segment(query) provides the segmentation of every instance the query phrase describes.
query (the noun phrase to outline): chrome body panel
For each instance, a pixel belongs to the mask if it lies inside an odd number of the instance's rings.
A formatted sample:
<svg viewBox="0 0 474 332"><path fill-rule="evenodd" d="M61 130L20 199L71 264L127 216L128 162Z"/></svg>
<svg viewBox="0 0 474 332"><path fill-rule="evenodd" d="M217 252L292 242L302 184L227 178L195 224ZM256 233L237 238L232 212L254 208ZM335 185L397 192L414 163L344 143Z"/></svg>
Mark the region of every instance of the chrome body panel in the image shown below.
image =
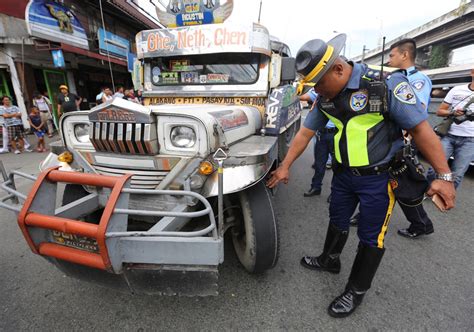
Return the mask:
<svg viewBox="0 0 474 332"><path fill-rule="evenodd" d="M240 191L262 180L268 172L277 158L278 153L277 144L278 137L274 137L254 135L230 147L228 153L228 159L224 161L223 177L224 193L227 194ZM217 173L213 173L207 180L201 193L205 197L217 196L218 190Z"/></svg>

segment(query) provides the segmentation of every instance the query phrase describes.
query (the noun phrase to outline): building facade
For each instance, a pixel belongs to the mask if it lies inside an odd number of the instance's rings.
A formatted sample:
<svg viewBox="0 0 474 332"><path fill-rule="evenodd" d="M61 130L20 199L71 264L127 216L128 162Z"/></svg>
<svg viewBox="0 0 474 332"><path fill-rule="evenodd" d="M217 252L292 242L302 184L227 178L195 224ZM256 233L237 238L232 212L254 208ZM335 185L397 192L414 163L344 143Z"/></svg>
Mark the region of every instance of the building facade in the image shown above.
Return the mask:
<svg viewBox="0 0 474 332"><path fill-rule="evenodd" d="M0 95L9 95L22 111L24 123L28 127L26 119L27 109L32 105L33 91L38 91L49 97L56 112L58 90L61 84L66 84L70 91L83 98L80 109L88 109L95 105L95 97L105 85L111 88L119 86L132 87L131 75L129 71L136 53L135 34L141 30L159 28L159 24L141 13L132 2L125 0L65 0L61 1L43 0L5 0L0 2Z"/></svg>

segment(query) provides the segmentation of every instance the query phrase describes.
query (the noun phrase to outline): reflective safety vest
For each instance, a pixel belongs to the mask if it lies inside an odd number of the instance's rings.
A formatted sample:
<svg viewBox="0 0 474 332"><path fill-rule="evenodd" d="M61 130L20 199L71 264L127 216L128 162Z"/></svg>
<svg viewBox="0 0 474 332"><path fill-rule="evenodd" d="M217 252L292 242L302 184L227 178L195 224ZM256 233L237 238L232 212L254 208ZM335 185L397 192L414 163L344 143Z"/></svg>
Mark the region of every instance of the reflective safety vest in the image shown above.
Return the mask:
<svg viewBox="0 0 474 332"><path fill-rule="evenodd" d="M401 137L401 130L388 119L388 115L384 118L380 111L375 112L370 106L369 95L374 93L369 93L371 79L363 75L360 80L359 89L357 90L346 89L333 99L324 101L322 97L318 101L318 108L334 123L338 130L334 138L335 157L338 162L348 167L360 167L373 165L383 160L389 153L393 143ZM387 97L382 95L379 98L387 103Z"/></svg>

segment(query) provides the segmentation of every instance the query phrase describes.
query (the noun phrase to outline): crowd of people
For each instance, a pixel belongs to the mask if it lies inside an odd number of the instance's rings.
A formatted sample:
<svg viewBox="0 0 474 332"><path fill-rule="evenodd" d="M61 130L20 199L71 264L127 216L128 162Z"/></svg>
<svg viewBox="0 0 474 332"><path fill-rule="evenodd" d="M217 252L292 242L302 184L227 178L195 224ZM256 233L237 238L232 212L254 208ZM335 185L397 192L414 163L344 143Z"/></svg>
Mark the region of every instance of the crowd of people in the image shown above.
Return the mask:
<svg viewBox="0 0 474 332"><path fill-rule="evenodd" d="M33 152L27 139L21 112L18 106L13 105L11 96L3 96L1 101L0 110L0 125L2 129L2 145L0 149L0 154L11 152L18 154L25 152ZM53 113L53 105L50 99L38 91L35 91L28 112L27 121L30 126L30 131L34 134L37 139L37 143L36 152L46 152L45 135L51 138L56 130ZM115 93L108 87L103 87L100 92L96 97L96 104L107 103L115 98L122 98L129 101L142 104L143 103L142 92L131 89L126 89L122 86L118 86ZM77 95L70 92L68 86L63 84L59 86L60 93L57 99L57 113L59 118L65 113L80 110L80 105L83 99Z"/></svg>
<svg viewBox="0 0 474 332"><path fill-rule="evenodd" d="M96 103L99 104L112 100L115 98L122 98L129 101L141 104L143 103L142 90L137 90L136 92L133 88L126 89L122 86L118 86L115 92L111 91L110 87L105 86L101 88L101 92L96 96Z"/></svg>

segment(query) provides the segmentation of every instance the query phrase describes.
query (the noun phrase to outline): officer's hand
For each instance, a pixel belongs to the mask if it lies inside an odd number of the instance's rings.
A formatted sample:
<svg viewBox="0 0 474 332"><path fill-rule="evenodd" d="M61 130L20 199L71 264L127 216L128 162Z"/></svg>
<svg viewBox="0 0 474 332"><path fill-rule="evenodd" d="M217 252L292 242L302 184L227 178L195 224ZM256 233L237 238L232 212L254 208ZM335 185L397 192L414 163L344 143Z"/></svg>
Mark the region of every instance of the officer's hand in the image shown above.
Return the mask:
<svg viewBox="0 0 474 332"><path fill-rule="evenodd" d="M273 188L280 182L287 184L289 179L289 170L288 168L283 166L279 166L275 171L271 172L271 178L267 181L267 185L269 188Z"/></svg>
<svg viewBox="0 0 474 332"><path fill-rule="evenodd" d="M459 108L455 110L454 116L460 116L464 114L464 112L462 108Z"/></svg>
<svg viewBox="0 0 474 332"><path fill-rule="evenodd" d="M455 204L455 200L456 192L453 183L448 181L440 180L434 180L431 185L427 193L428 196L434 196L432 195L437 194L443 199L445 211L454 208Z"/></svg>

